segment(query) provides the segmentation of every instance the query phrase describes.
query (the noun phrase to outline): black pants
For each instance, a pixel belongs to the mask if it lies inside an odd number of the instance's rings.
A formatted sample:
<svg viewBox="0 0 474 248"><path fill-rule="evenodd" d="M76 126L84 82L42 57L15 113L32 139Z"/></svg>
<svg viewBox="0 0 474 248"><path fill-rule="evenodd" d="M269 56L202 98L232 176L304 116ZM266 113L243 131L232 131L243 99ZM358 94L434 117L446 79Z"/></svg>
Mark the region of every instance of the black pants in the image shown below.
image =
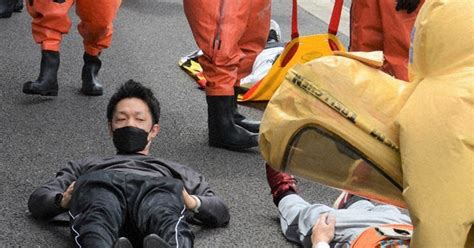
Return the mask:
<svg viewBox="0 0 474 248"><path fill-rule="evenodd" d="M74 244L78 247L111 247L119 236L126 236L131 240L135 247L141 247L143 237L151 233L155 233L174 247L192 247L194 236L184 217L185 208L182 196L183 185L181 181L173 178L144 176L120 172L104 171L97 171L82 176L77 180L71 202L70 211L71 219L71 232L74 240Z"/></svg>

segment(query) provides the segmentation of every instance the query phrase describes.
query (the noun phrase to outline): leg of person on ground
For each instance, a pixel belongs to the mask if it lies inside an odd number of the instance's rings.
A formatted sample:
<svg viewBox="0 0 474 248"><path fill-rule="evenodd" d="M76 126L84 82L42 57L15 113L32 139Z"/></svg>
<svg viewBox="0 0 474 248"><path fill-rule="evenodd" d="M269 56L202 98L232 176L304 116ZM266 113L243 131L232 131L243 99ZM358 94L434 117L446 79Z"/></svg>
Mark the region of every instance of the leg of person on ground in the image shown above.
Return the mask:
<svg viewBox="0 0 474 248"><path fill-rule="evenodd" d="M349 201L342 205L347 209L337 209L321 204L311 204L307 202L296 193L297 189L294 178L289 174L276 171L266 164L267 178L275 204L278 208L280 215L280 222L283 233L288 240L298 243L306 247L311 247L311 236L313 226L321 214L328 213L336 219L335 234L333 242L343 245L345 244L349 245L354 238L366 228L382 224L410 224L410 218L406 215L402 214L397 208L387 205L374 206L370 201L357 197L357 201Z"/></svg>
<svg viewBox="0 0 474 248"><path fill-rule="evenodd" d="M80 17L81 21L78 26L79 32L83 38L85 52L83 56L84 64L82 71L82 83L81 92L85 95L98 96L103 94L103 88L98 78L98 74L101 67L101 60L98 58L102 50L109 47L112 41L113 25L113 21L120 6L122 0L114 0L110 1L100 0L78 0L76 4L76 14Z"/></svg>
<svg viewBox="0 0 474 248"><path fill-rule="evenodd" d="M148 248L155 247L159 244L164 243L170 247L193 247L194 236L188 224L185 219L184 214L186 210L184 202L182 198L183 190L183 185L179 180L172 178L167 178L163 177L150 182L147 181L140 186L140 192L135 200L133 200L130 211L140 231L145 236L144 244L144 248Z"/></svg>
<svg viewBox="0 0 474 248"><path fill-rule="evenodd" d="M311 243L310 239L312 227L321 214L331 212L333 209L325 205L319 204L314 204L312 205L307 202L297 194L291 194L282 198L277 206L280 214L280 223L282 232L288 240L305 246L306 247L311 247Z"/></svg>
<svg viewBox="0 0 474 248"><path fill-rule="evenodd" d="M34 41L41 45L42 56L39 76L36 81L32 81L26 82L23 86L23 92L26 94L36 94L48 96L56 96L58 93L58 85L57 74L60 62L60 47L63 34L67 34L71 26L71 22L68 16L68 12L74 1L72 0L66 0L62 2L33 0L26 1L27 9L32 18L32 30Z"/></svg>
<svg viewBox="0 0 474 248"><path fill-rule="evenodd" d="M118 238L120 229L125 219L125 206L126 200L122 189L116 185L122 183L119 179L112 174L102 171L98 171L81 176L76 183L69 212L71 216L71 232L74 243L77 247L112 247L114 243Z"/></svg>
<svg viewBox="0 0 474 248"><path fill-rule="evenodd" d="M402 214L397 208L389 205L380 205L376 206L366 199L358 198L358 201L354 202L345 209L335 209L323 204L310 204L296 194L291 194L282 198L278 205L282 231L288 239L295 242L298 241L306 247L311 247L311 235L313 226L321 214L327 213L335 218L336 222L335 229L336 231L333 243L344 244L350 245L354 239L367 228L374 226L385 224L410 224L410 218L406 215Z"/></svg>

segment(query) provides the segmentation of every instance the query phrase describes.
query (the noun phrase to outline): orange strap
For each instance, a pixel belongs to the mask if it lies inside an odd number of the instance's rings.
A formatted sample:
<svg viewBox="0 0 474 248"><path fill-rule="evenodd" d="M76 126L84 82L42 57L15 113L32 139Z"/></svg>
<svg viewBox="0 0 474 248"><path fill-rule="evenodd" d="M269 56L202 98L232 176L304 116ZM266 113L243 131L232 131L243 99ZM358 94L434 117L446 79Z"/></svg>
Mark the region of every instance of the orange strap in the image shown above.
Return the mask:
<svg viewBox="0 0 474 248"><path fill-rule="evenodd" d="M328 29L328 33L335 35L337 34L341 15L343 6L343 0L335 0L335 2L332 13ZM298 23L297 4L297 0L293 0L292 5L293 3L292 10L292 19L291 23L292 27L291 38L294 39L298 37L299 37Z"/></svg>
<svg viewBox="0 0 474 248"><path fill-rule="evenodd" d="M329 33L335 35L337 34L340 20L341 15L343 6L343 0L336 0L335 3L329 25L328 32Z"/></svg>
<svg viewBox="0 0 474 248"><path fill-rule="evenodd" d="M293 0L292 13L292 20L291 24L292 26L291 39L295 39L295 38L299 37L298 24L297 4L297 0Z"/></svg>

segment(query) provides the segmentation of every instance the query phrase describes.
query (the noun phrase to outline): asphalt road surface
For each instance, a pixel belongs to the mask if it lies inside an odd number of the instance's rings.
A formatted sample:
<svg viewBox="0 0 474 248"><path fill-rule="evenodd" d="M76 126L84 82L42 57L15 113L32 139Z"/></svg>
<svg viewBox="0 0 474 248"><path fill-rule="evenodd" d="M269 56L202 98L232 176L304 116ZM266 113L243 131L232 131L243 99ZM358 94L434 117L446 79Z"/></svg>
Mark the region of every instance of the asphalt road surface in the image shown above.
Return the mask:
<svg viewBox="0 0 474 248"><path fill-rule="evenodd" d="M78 21L73 8L70 13L73 23L70 33L63 39L59 75L60 92L57 98L25 95L21 92L23 82L36 79L39 71L40 51L32 39L30 27L31 17L25 12L17 13L8 19L0 19L0 232L0 247L72 247L72 241L67 227L40 222L32 218L27 211L27 201L30 194L35 188L53 177L55 172L64 166L67 161L93 155L109 155L115 152L108 132L105 115L106 105L110 96L119 85L129 79L137 80L151 87L158 96L162 105L161 132L152 148L152 155L189 165L205 175L215 190L231 208L231 222L227 228L211 229L194 227L196 247L293 247L281 234L277 210L273 203L266 180L263 161L257 149L242 153L207 147L207 114L204 94L186 74L177 67L178 58L197 48L183 13L182 0L124 0L114 25L115 31L112 47L104 51L101 57L103 64L100 77L105 87L105 95L100 97L87 97L79 94L83 50L81 38L76 29ZM300 192L306 199L330 204L336 198L338 191L300 179ZM289 40L291 1L275 0L273 4L273 18L281 25L284 40ZM326 32L326 24L300 8L300 30L301 35ZM241 105L241 112L251 118L260 119L263 110ZM341 38L347 45L347 37Z"/></svg>

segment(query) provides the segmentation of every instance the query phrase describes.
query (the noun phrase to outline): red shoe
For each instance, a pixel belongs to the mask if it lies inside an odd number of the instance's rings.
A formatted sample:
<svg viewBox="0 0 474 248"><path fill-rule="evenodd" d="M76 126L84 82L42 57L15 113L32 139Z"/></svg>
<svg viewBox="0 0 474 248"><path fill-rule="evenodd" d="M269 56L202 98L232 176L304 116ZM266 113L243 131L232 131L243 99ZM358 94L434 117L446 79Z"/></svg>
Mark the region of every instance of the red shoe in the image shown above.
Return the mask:
<svg viewBox="0 0 474 248"><path fill-rule="evenodd" d="M271 189L271 195L272 193L274 203L278 206L279 201L285 196L289 194L295 194L297 191L297 183L295 178L290 174L277 171L272 168L266 163L266 170L267 180L269 185Z"/></svg>

